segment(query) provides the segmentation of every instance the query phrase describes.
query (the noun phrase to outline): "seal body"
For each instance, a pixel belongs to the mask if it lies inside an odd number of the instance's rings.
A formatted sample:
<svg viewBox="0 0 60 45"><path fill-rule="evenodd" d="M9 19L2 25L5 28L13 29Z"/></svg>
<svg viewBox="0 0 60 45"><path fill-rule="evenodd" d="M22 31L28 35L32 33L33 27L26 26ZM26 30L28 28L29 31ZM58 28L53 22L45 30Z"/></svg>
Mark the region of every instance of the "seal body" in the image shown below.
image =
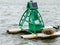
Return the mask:
<svg viewBox="0 0 60 45"><path fill-rule="evenodd" d="M57 29L51 28L44 28L42 32L45 34L52 34L57 31L55 30Z"/></svg>

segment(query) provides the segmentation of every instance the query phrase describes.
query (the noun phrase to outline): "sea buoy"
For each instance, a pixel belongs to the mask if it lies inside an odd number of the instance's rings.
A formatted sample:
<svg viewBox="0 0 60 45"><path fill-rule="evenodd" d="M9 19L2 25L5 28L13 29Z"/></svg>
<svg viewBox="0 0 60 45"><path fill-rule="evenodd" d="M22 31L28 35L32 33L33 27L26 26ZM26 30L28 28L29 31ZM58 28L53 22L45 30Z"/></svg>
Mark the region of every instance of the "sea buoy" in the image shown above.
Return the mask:
<svg viewBox="0 0 60 45"><path fill-rule="evenodd" d="M54 37L54 36L57 36L60 35L60 31L56 31L57 29L59 29L60 26L57 26L57 27L56 26L48 26L48 27L45 27L42 17L40 14L38 10L38 5L37 5L37 2L33 2L32 0L30 0L30 2L27 3L27 8L26 11L23 14L20 20L20 22L19 22L19 27L20 27L19 29L9 29L9 30L7 30L7 33L9 33L9 34L11 33L11 34L15 34L20 32L23 31L23 30L32 34L24 34L24 35L21 35L22 38L29 38L30 39L30 38L40 38L41 37L41 38L46 38L46 37ZM28 25L28 29L24 29L26 26L24 27L25 21L27 24ZM39 33L37 33L38 31ZM20 28L22 28L20 29ZM27 30L29 30L27 31ZM24 33L24 32L23 32Z"/></svg>

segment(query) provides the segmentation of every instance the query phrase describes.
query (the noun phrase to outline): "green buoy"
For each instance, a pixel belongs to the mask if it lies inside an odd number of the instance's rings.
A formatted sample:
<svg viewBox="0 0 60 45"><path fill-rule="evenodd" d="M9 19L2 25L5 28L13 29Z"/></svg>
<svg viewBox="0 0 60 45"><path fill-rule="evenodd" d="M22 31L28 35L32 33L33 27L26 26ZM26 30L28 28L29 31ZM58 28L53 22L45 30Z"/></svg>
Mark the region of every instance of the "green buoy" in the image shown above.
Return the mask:
<svg viewBox="0 0 60 45"><path fill-rule="evenodd" d="M28 23L28 28L29 26L28 32L36 33L38 31L42 32L40 31L42 31L44 27L44 23L42 18L38 10L38 7L37 2L33 2L32 0L31 1L27 3L27 9L23 14L20 20L19 25L23 31L24 29L22 28L25 21L26 22ZM25 29L26 32L28 30L26 29Z"/></svg>

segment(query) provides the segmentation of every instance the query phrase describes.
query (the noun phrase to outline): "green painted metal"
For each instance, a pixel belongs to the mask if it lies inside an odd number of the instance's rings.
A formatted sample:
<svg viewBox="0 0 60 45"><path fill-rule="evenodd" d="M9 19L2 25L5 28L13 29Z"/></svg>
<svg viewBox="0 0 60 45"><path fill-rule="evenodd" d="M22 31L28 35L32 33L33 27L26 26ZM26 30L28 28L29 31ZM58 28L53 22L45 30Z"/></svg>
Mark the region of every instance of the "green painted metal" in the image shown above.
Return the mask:
<svg viewBox="0 0 60 45"><path fill-rule="evenodd" d="M27 9L22 16L20 22L19 21L19 26L21 26L22 27L25 21L26 22L30 25L28 25L29 27L28 31L33 32L31 33L36 33L38 31L42 31L42 30L44 27L44 23L42 18L38 10L38 7L36 2L33 2L31 1L27 3ZM22 28L22 30L23 30L23 29Z"/></svg>

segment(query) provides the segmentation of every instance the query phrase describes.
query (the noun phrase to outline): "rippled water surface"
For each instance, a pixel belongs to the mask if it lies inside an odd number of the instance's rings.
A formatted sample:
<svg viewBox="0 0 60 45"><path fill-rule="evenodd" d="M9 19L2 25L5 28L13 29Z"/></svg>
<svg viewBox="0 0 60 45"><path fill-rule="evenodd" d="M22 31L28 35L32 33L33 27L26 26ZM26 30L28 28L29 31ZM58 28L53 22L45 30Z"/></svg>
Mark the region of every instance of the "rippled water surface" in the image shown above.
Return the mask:
<svg viewBox="0 0 60 45"><path fill-rule="evenodd" d="M19 21L23 13L26 9L25 10L26 6L26 3L29 1L27 0L0 0L0 45L60 45L60 37L54 39L48 40L43 40L37 39L39 40L35 39L22 39L20 36L20 34L12 35L13 34L8 34L7 35L6 30L12 28L17 28L18 26ZM38 2L39 10L40 13L43 18L45 25L49 26L47 25L53 25L60 24L60 0L33 0Z"/></svg>

